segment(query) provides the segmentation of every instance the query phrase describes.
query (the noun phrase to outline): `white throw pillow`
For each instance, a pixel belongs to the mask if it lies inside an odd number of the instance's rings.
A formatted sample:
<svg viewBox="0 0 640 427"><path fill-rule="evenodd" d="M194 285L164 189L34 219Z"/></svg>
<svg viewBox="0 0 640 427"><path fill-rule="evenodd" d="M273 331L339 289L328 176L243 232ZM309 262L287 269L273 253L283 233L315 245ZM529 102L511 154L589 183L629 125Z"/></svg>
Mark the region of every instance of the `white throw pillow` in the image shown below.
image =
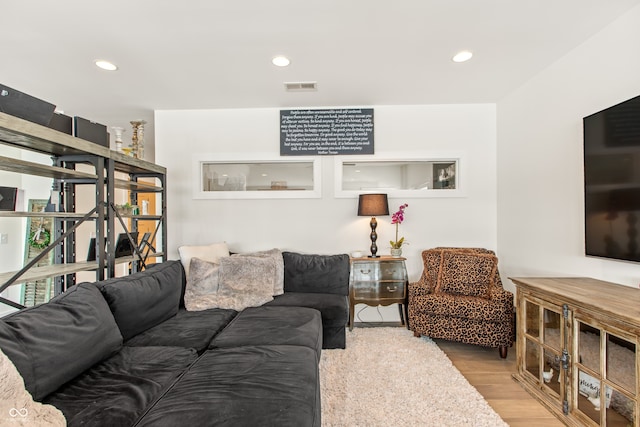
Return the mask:
<svg viewBox="0 0 640 427"><path fill-rule="evenodd" d="M24 382L20 374L10 359L0 350L0 394L0 425L13 426L33 426L38 427L53 426L66 426L66 421L61 411L51 405L46 405L33 401L32 397L29 392L25 389Z"/></svg>
<svg viewBox="0 0 640 427"><path fill-rule="evenodd" d="M191 246L185 245L178 248L181 261L186 273L187 281L189 277L189 271L191 259L195 257L205 261L217 263L220 258L229 256L229 250L226 242L219 243L215 243L210 245L196 246Z"/></svg>
<svg viewBox="0 0 640 427"><path fill-rule="evenodd" d="M275 263L274 274L274 285L273 296L276 296L284 294L284 262L283 258L282 253L279 249L275 248L270 250L241 254L235 254L232 256L251 257L264 257L273 259Z"/></svg>

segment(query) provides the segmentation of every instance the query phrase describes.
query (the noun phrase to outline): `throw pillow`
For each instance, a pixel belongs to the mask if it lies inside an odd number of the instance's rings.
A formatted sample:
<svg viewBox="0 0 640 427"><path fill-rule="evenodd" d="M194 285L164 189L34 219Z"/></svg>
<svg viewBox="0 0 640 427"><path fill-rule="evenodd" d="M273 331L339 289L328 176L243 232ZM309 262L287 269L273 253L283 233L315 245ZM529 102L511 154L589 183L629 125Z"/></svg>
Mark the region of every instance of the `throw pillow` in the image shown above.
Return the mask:
<svg viewBox="0 0 640 427"><path fill-rule="evenodd" d="M258 257L271 258L275 261L274 280L274 285L273 296L283 295L284 291L284 262L282 253L279 249L275 248L270 250L243 254L235 254L231 256Z"/></svg>
<svg viewBox="0 0 640 427"><path fill-rule="evenodd" d="M494 284L494 280L497 267L497 256L488 254L449 251L445 250L442 255L442 259L441 272L436 289L436 292L458 295L489 298L491 290Z"/></svg>
<svg viewBox="0 0 640 427"><path fill-rule="evenodd" d="M66 426L66 421L61 411L51 405L46 405L33 401L31 394L26 390L23 380L15 366L9 358L0 349L0 377L2 380L0 383L0 425L15 426Z"/></svg>
<svg viewBox="0 0 640 427"><path fill-rule="evenodd" d="M272 300L275 283L275 275L276 263L273 258L257 257L229 257L220 259L219 285L218 292L218 307L240 311L248 307L260 306Z"/></svg>
<svg viewBox="0 0 640 427"><path fill-rule="evenodd" d="M435 290L437 286L439 276L442 262L442 255L443 251L437 248L423 251L422 254L424 268L420 281L427 284L430 290Z"/></svg>
<svg viewBox="0 0 640 427"><path fill-rule="evenodd" d="M192 258L196 257L209 262L218 262L219 258L229 256L229 250L226 242L222 242L220 243L215 243L210 245L198 246L180 246L178 249L181 261L185 270L186 276L188 282L191 257Z"/></svg>
<svg viewBox="0 0 640 427"><path fill-rule="evenodd" d="M217 306L217 299L219 280L219 265L215 263L206 261L199 258L192 258L190 264L190 270L184 297L185 307L188 311L199 311L209 309Z"/></svg>

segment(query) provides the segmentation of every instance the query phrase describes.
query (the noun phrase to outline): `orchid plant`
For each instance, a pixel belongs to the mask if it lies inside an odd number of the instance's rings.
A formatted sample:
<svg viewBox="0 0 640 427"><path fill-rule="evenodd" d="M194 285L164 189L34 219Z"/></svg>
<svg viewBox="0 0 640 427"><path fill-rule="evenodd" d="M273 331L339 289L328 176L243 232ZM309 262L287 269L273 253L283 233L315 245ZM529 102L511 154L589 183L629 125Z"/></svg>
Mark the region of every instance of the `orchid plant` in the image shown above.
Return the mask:
<svg viewBox="0 0 640 427"><path fill-rule="evenodd" d="M398 238L398 230L399 226L404 220L404 212L408 205L407 203L400 205L399 210L392 215L392 219L391 224L395 224L396 228L395 235L395 241L390 241L391 248L396 249L400 249L404 242L404 237Z"/></svg>

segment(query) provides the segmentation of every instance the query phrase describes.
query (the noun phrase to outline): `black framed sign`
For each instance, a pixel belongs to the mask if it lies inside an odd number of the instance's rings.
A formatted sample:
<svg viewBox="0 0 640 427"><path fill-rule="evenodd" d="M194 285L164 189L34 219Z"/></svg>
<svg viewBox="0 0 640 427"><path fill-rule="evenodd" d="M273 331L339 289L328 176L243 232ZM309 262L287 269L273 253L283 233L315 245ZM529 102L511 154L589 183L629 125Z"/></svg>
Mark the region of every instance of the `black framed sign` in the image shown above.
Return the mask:
<svg viewBox="0 0 640 427"><path fill-rule="evenodd" d="M342 109L280 110L280 152L281 156L307 155L327 155L374 154L374 113L373 108L346 108Z"/></svg>

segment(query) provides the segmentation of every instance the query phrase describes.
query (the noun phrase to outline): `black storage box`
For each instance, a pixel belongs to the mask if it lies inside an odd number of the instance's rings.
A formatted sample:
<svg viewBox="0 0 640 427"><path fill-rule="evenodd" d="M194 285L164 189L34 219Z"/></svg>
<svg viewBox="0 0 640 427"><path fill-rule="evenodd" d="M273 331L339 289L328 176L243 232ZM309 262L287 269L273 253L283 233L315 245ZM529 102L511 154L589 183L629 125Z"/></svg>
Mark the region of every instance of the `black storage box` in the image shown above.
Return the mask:
<svg viewBox="0 0 640 427"><path fill-rule="evenodd" d="M24 209L24 191L19 189L15 187L0 187L0 211L16 211L16 208Z"/></svg>
<svg viewBox="0 0 640 427"><path fill-rule="evenodd" d="M73 135L73 121L72 117L62 114L58 113L54 113L49 123L48 127L53 129L64 133L69 135Z"/></svg>
<svg viewBox="0 0 640 427"><path fill-rule="evenodd" d="M4 85L0 84L0 111L4 113L30 121L42 125L47 126L51 119L56 106L50 103L21 92Z"/></svg>
<svg viewBox="0 0 640 427"><path fill-rule="evenodd" d="M103 146L109 149L109 136L106 126L77 116L74 116L74 136Z"/></svg>

